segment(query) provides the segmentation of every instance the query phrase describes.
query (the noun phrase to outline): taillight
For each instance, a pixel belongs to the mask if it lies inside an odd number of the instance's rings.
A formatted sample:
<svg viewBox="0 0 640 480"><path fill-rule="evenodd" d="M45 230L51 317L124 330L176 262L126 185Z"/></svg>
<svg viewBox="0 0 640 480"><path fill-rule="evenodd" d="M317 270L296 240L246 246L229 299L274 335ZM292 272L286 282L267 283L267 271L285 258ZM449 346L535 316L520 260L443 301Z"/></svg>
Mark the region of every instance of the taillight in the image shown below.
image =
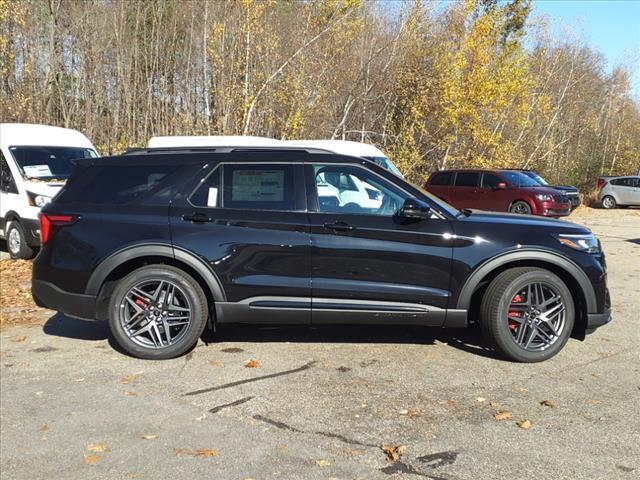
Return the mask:
<svg viewBox="0 0 640 480"><path fill-rule="evenodd" d="M53 230L56 230L60 227L74 223L78 217L73 215L54 215L41 213L39 214L40 226L40 232L41 246L47 243Z"/></svg>
<svg viewBox="0 0 640 480"><path fill-rule="evenodd" d="M599 178L597 183L597 187L598 189L602 189L607 183L607 181L605 179L601 178Z"/></svg>

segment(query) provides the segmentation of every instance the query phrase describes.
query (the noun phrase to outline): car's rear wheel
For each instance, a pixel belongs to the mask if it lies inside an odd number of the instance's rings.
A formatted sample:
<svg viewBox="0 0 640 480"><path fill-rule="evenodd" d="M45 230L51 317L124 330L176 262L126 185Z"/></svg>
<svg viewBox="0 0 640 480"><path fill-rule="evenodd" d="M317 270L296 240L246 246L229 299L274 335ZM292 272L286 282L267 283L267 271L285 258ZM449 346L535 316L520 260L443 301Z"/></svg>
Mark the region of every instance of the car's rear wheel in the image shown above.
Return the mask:
<svg viewBox="0 0 640 480"><path fill-rule="evenodd" d="M164 265L152 265L137 269L122 279L115 288L109 304L109 325L114 338L124 350L135 357L147 359L167 359L182 355L194 346L204 329L208 318L207 299L201 287L190 275L175 267Z"/></svg>
<svg viewBox="0 0 640 480"><path fill-rule="evenodd" d="M570 336L574 324L575 310L573 298L565 283L556 274L543 269L531 267L522 267L507 270L498 275L487 288L481 306L481 325L484 336L498 351L510 359L520 362L537 362L545 360L555 355L564 347Z"/></svg>
<svg viewBox="0 0 640 480"><path fill-rule="evenodd" d="M23 227L18 221L12 221L9 226L6 233L6 238L7 248L11 258L14 259L30 259L34 257L35 251L27 243Z"/></svg>
<svg viewBox="0 0 640 480"><path fill-rule="evenodd" d="M525 201L519 200L521 201L516 201L510 206L509 211L511 213L530 215L532 212L531 206Z"/></svg>
<svg viewBox="0 0 640 480"><path fill-rule="evenodd" d="M616 208L616 201L613 196L608 195L604 197L603 196L602 203L601 201L603 208L608 209L612 209Z"/></svg>

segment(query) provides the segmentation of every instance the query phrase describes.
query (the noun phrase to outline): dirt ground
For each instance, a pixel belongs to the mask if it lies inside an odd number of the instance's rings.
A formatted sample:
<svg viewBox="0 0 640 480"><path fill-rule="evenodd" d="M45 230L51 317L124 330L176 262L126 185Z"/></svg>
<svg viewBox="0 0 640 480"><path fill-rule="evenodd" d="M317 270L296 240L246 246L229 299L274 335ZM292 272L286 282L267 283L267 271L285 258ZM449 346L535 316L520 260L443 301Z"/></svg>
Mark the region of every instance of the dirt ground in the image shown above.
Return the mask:
<svg viewBox="0 0 640 480"><path fill-rule="evenodd" d="M253 479L385 479L389 478L472 479L626 479L637 478L640 471L640 244L640 210L595 210L582 207L568 219L588 226L600 237L607 255L614 321L587 338L586 342L570 341L561 354L543 364L521 365L504 361L485 348L477 332L418 328L364 327L298 328L226 327L209 336L185 357L163 362L140 361L114 350L104 323L78 321L32 305L29 292L30 262L0 261L0 477L10 479L176 478Z"/></svg>

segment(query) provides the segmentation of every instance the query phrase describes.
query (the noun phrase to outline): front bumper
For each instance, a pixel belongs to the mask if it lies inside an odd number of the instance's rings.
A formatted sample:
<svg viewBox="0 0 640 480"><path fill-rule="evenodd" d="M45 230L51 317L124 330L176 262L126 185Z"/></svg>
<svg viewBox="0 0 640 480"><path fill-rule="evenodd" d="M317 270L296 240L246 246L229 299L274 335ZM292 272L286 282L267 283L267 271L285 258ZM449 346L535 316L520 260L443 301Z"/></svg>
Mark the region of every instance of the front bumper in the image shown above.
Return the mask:
<svg viewBox="0 0 640 480"><path fill-rule="evenodd" d="M38 306L61 312L72 317L94 320L96 317L96 297L90 295L71 293L61 289L55 285L49 282L37 280L32 280L32 295L35 302Z"/></svg>
<svg viewBox="0 0 640 480"><path fill-rule="evenodd" d="M598 328L612 321L611 309L607 308L603 313L589 314L587 316L587 325L585 333L588 334L592 333Z"/></svg>
<svg viewBox="0 0 640 480"><path fill-rule="evenodd" d="M23 226L27 244L32 247L40 247L40 224L38 220L28 219L21 218L21 222Z"/></svg>
<svg viewBox="0 0 640 480"><path fill-rule="evenodd" d="M571 213L571 202L564 203L550 202L542 202L537 205L537 210L538 214L542 216L557 217L566 216Z"/></svg>

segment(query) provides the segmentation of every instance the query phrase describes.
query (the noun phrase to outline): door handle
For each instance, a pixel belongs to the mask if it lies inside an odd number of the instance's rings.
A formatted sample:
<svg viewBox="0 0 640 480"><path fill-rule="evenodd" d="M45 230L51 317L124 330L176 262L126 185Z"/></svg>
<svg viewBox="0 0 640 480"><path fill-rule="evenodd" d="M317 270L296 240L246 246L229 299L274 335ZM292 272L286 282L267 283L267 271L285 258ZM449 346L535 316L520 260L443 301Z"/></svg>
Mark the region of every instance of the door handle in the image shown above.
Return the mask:
<svg viewBox="0 0 640 480"><path fill-rule="evenodd" d="M212 222L212 218L203 213L199 213L195 212L194 213L182 215L182 219L185 221L189 221L195 223L203 223Z"/></svg>
<svg viewBox="0 0 640 480"><path fill-rule="evenodd" d="M324 228L327 229L337 231L350 231L355 230L356 227L352 225L347 224L346 222L336 221L337 222L329 223L324 223Z"/></svg>

